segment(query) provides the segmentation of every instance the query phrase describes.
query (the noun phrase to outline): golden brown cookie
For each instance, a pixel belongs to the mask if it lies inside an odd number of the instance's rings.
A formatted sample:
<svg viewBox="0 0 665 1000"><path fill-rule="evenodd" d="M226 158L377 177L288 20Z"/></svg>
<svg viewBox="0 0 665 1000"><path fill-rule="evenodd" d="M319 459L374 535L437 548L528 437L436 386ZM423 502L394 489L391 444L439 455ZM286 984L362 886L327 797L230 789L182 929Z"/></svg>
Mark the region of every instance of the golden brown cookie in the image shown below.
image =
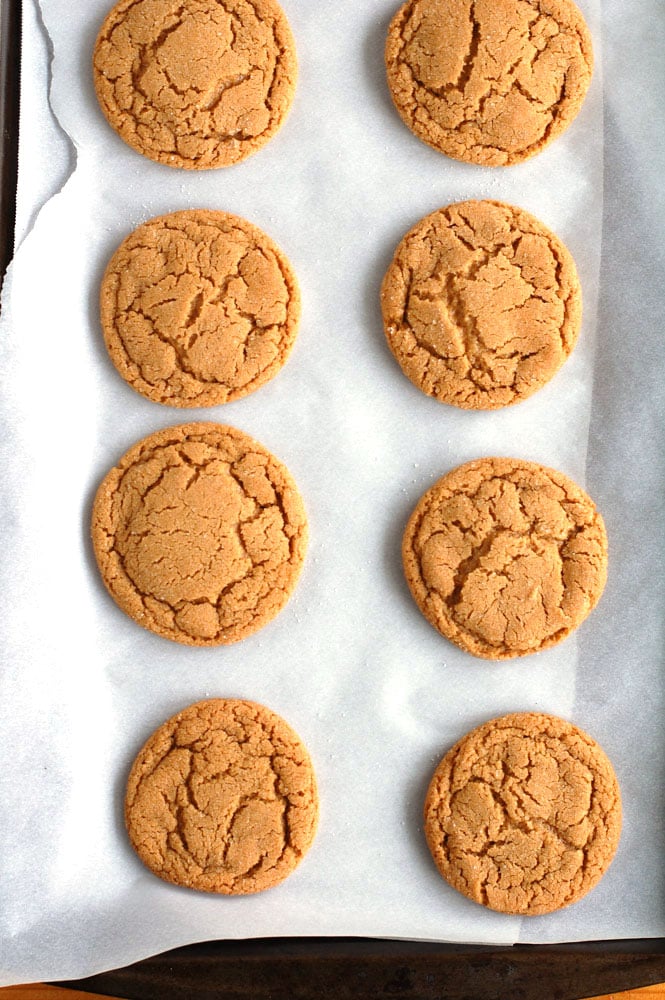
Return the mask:
<svg viewBox="0 0 665 1000"><path fill-rule="evenodd" d="M282 610L295 586L302 567L307 543L307 523L302 501L289 471L261 445L235 428L209 423L191 423L156 432L132 447L102 481L93 505L92 540L102 579L117 604L140 625L164 637L189 645L210 646L231 644L257 631Z"/></svg>
<svg viewBox="0 0 665 1000"><path fill-rule="evenodd" d="M430 784L424 808L425 832L430 851L442 877L465 896L498 912L533 916L558 910L579 900L597 884L609 866L617 848L621 830L621 799L617 780L611 764L600 746L581 730L557 717L525 712L494 719L466 735L441 761Z"/></svg>
<svg viewBox="0 0 665 1000"><path fill-rule="evenodd" d="M303 742L281 717L261 705L246 701L217 699L195 703L167 721L151 736L135 760L128 781L125 804L125 819L130 841L143 863L163 880L198 890L233 895L259 892L283 881L297 866L314 841L318 816L318 796L312 763Z"/></svg>
<svg viewBox="0 0 665 1000"><path fill-rule="evenodd" d="M297 74L295 46L288 22L276 0L131 0L120 0L107 15L97 38L93 59L95 88L102 110L110 124L131 147L150 159L175 167L202 169L224 167L244 159L268 142L281 126L292 102Z"/></svg>
<svg viewBox="0 0 665 1000"><path fill-rule="evenodd" d="M593 68L592 41L583 16L572 0L407 0L390 24L386 49L388 81L395 106L407 126L427 144L455 159L488 166L511 165L533 156L564 131L577 115L588 90Z"/></svg>
<svg viewBox="0 0 665 1000"><path fill-rule="evenodd" d="M180 407L215 406L247 395L272 378L286 361L295 340L300 313L300 298L296 279L285 256L266 234L242 218L216 211L186 210L147 221L126 238L111 259L102 282L100 300L102 326L107 347L117 370L132 387L154 401Z"/></svg>
<svg viewBox="0 0 665 1000"><path fill-rule="evenodd" d="M506 458L485 458L460 466L440 479L419 501L406 527L402 549L405 575L415 601L426 618L443 636L474 656L499 660L534 653L559 643L584 620L600 599L607 577L607 540L603 519L586 493L563 474L531 462Z"/></svg>
<svg viewBox="0 0 665 1000"><path fill-rule="evenodd" d="M574 261L563 243L537 219L525 211L496 201L468 201L448 206L424 218L403 238L382 283L381 301L386 341L405 374L419 389L442 402L468 409L495 409L524 400L550 380L571 353L580 331L582 308L581 290Z"/></svg>

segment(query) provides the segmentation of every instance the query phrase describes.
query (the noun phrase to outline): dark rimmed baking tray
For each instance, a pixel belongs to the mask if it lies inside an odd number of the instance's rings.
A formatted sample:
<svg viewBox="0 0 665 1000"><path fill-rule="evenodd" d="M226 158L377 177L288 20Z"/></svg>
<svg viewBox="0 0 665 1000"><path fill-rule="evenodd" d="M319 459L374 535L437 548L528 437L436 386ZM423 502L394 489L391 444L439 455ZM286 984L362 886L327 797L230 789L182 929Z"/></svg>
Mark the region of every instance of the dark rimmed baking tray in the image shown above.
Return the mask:
<svg viewBox="0 0 665 1000"><path fill-rule="evenodd" d="M321 1000L322 996L343 1000L387 1000L574 1000L665 982L665 939L605 941L586 944L498 947L448 945L352 938L270 939L212 942L182 948L135 963L129 967L61 985L134 1000L266 1000ZM18 154L19 78L21 23L21 0L0 0L0 277L4 274L13 254ZM622 315L611 280L601 290L601 312ZM610 190L606 198L606 212L615 211L620 195Z"/></svg>
<svg viewBox="0 0 665 1000"><path fill-rule="evenodd" d="M0 283L13 254L18 164L19 90L20 76L21 4L21 0L0 0L0 139L2 146L0 153Z"/></svg>
<svg viewBox="0 0 665 1000"><path fill-rule="evenodd" d="M135 964L128 968L63 985L132 1000L263 1000L397 1000L576 1000L665 981L665 940L600 942L592 944L548 946L476 947L348 938L318 939L266 939L243 942L213 942L180 949Z"/></svg>

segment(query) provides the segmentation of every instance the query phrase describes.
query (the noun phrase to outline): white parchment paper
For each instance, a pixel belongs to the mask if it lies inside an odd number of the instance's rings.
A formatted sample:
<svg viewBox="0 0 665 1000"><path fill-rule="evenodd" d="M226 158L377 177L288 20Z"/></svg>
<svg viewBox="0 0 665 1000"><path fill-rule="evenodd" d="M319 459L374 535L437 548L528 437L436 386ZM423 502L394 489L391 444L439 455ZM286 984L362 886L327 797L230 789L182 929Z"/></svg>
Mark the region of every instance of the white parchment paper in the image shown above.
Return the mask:
<svg viewBox="0 0 665 1000"><path fill-rule="evenodd" d="M172 170L139 157L110 130L95 102L90 67L92 46L109 0L26 0L18 253L6 282L0 327L1 507L4 541L0 583L0 802L0 974L3 983L82 977L196 940L279 935L361 935L500 944L665 935L662 857L663 698L662 455L663 390L658 377L660 346L657 220L665 217L655 182L662 156L647 109L656 107L664 20L660 0L603 1L579 0L595 39L597 66L590 94L576 123L543 154L516 168L493 170L462 165L431 151L406 130L392 108L384 79L383 45L395 0L283 0L298 46L301 80L286 127L263 151L237 167L198 175ZM232 423L261 441L291 468L306 502L312 533L306 568L295 596L274 623L240 645L216 650L184 648L141 630L118 610L99 581L88 537L91 499L102 476L136 439L189 418ZM496 197L525 207L556 231L576 257L585 295L584 329L573 356L548 387L520 406L492 414L458 412L423 396L403 377L384 343L378 304L379 284L399 239L423 214L466 197ZM399 552L404 523L422 492L454 465L487 454L514 454L559 468L588 488L607 518L612 550L610 581L602 604L574 638L538 656L499 665L472 659L442 639L417 612L402 578ZM478 723L504 712L535 709L565 716L590 731L614 760L626 801L624 836L614 865L597 889L569 911L525 921L495 914L463 899L437 876L423 840L420 808L434 766L453 742ZM97 314L98 285L110 253L137 224L156 214L189 207L209 207L241 214L267 231L289 255L302 285L303 321L294 354L279 377L249 398L209 411L176 411L148 402L124 384L105 355ZM306 741L315 762L323 806L315 846L295 874L275 890L245 899L215 898L168 886L145 871L127 844L122 823L123 788L132 758L153 729L180 708L209 695L262 701L287 719ZM600 263L608 277L599 304Z"/></svg>

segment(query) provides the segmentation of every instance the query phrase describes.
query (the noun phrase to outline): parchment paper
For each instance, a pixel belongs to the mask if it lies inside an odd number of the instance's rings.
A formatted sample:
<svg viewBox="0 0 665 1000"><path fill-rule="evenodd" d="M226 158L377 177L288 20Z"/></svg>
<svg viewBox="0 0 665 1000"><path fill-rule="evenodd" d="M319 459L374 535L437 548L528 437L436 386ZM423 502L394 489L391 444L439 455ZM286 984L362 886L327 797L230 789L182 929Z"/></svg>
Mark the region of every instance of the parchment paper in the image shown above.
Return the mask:
<svg viewBox="0 0 665 1000"><path fill-rule="evenodd" d="M82 977L199 939L285 935L363 935L496 944L664 935L662 797L665 745L662 732L663 545L661 323L662 136L654 135L653 116L662 101L663 7L659 0L603 1L579 0L595 39L597 65L591 92L576 123L544 153L524 165L496 171L457 164L422 145L398 120L385 87L382 47L395 0L283 0L299 47L300 79L293 111L284 129L262 152L232 169L192 175L148 162L126 147L109 128L95 103L90 70L91 50L108 0L26 1L18 235L22 241L5 286L0 330L1 504L4 544L0 583L0 802L0 974L3 983ZM295 596L274 623L239 645L210 651L181 647L141 630L116 608L99 581L87 534L91 501L100 479L132 443L151 431L191 418L233 423L260 440L288 465L305 497L312 533L306 568ZM530 209L563 238L577 260L585 295L584 329L573 356L548 387L520 406L492 414L458 412L423 396L402 376L384 342L378 305L379 284L400 236L424 214L464 197L496 197ZM404 524L417 499L445 470L485 454L513 454L554 466L586 485L606 517L611 543L610 581L601 605L574 637L547 653L499 665L472 659L444 641L419 614L402 579L399 551ZM123 383L106 356L97 317L98 284L109 256L126 233L154 214L188 207L211 207L239 213L265 229L288 253L300 280L305 311L295 353L276 380L243 401L206 411L174 411L142 399ZM610 754L623 786L626 825L616 861L597 889L569 911L524 921L492 913L467 901L441 881L429 858L420 827L422 800L434 766L450 745L473 726L504 712L533 709L563 715L589 731ZM250 697L281 713L305 739L315 762L322 800L321 831L297 874L266 894L241 899L215 898L168 886L145 871L126 843L122 820L123 787L132 758L152 730L181 707L207 696ZM46 90L51 51L54 61L50 114Z"/></svg>

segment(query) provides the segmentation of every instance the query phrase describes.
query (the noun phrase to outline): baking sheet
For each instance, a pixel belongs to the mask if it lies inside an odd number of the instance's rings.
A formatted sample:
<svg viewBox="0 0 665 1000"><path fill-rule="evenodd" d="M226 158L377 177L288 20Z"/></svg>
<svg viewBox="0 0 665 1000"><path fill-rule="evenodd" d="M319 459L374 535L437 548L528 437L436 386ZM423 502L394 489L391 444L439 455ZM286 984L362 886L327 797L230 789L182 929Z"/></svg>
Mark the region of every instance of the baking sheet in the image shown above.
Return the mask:
<svg viewBox="0 0 665 1000"><path fill-rule="evenodd" d="M422 145L398 120L385 87L382 51L393 0L329 4L285 0L300 57L300 81L292 113L282 132L261 153L234 168L197 175L171 170L138 157L111 132L94 102L89 57L107 0L46 0L25 6L24 78L18 233L25 235L5 288L0 334L4 551L0 580L2 799L5 809L0 831L0 972L4 982L80 977L194 940L275 935L361 935L500 944L664 935L660 788L665 759L661 728L663 591L657 526L663 524L661 442L663 389L653 377L659 353L657 251L647 238L663 215L651 196L662 152L653 133L644 83L662 55L662 5L639 0L627 13L614 1L580 3L595 38L598 68L578 122L544 153L522 166L496 171L456 164ZM259 439L290 467L306 500L312 535L307 565L295 596L273 624L238 646L214 650L186 649L141 631L114 606L98 579L88 539L89 506L100 478L134 441L155 429L193 418L229 421ZM562 237L577 259L585 295L585 326L574 355L549 386L518 407L492 414L459 413L422 396L401 374L384 344L378 305L378 287L399 238L423 214L465 196L501 198L530 209ZM606 517L612 549L610 583L600 607L573 639L543 654L502 665L473 660L439 638L415 609L400 572L399 545L405 520L423 491L453 465L487 453L515 454L559 468L588 487ZM524 921L491 913L466 901L438 879L424 844L419 812L436 761L467 729L502 712L531 709L563 715L590 731L609 752L622 782L626 816L622 845L609 873L593 894L563 913ZM303 323L293 356L276 380L243 401L206 411L172 411L140 398L121 381L106 356L95 310L99 281L111 251L135 225L154 215L190 206L236 211L262 227L289 253L303 293ZM313 849L294 876L274 891L245 899L211 898L168 886L146 873L125 842L122 824L122 789L132 758L154 727L184 705L207 696L251 697L282 713L304 738L314 758L322 796L321 828ZM610 162L632 180L623 203L641 237L630 260L613 252L613 235L624 221L603 211L603 178ZM601 257L625 313L597 316ZM50 118L44 87L49 51L55 54L51 103L64 134ZM652 284L647 283L643 255L651 245Z"/></svg>

